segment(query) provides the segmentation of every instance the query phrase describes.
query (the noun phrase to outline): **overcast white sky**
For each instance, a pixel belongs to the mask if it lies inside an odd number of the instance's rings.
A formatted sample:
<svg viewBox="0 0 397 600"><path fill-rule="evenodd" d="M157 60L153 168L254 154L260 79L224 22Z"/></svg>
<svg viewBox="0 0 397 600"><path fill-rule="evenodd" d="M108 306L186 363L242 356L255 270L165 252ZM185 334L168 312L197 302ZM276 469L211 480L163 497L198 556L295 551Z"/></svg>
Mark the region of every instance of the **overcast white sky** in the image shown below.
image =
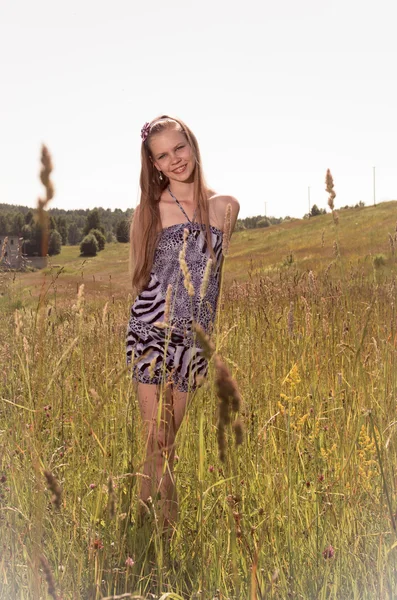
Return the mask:
<svg viewBox="0 0 397 600"><path fill-rule="evenodd" d="M139 196L140 130L144 122L164 113L181 117L192 129L199 140L206 179L217 191L234 195L241 201L241 217L265 213L277 216L302 216L308 209L308 185L313 203L326 207L324 180L327 167L334 176L337 206L359 202L373 203L372 166L376 166L376 200L397 199L397 2L393 0L246 0L238 2L227 0L150 0L0 0L0 202L33 206L41 190L38 180L40 144L45 142L53 156L56 197L52 205L64 208L135 207Z"/></svg>

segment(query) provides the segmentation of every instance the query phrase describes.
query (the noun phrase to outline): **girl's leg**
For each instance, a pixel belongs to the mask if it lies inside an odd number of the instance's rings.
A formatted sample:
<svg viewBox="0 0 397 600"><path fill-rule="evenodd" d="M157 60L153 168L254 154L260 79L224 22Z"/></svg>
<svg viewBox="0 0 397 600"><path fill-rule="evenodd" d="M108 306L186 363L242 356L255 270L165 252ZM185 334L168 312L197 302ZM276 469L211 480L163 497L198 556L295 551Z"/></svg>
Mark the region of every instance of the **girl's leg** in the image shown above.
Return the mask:
<svg viewBox="0 0 397 600"><path fill-rule="evenodd" d="M172 397L170 389L165 389L153 384L138 383L137 390L138 401L144 427L143 432L146 449L146 455L143 468L143 476L140 494L141 500L145 502L151 496L154 500L159 496L160 513L162 518L168 518L169 508L169 500L173 495L174 484L172 471L174 454L173 449L174 439L173 430Z"/></svg>
<svg viewBox="0 0 397 600"><path fill-rule="evenodd" d="M167 517L171 524L177 522L178 512L178 501L173 469L175 453L175 439L187 410L189 404L192 398L193 392L188 393L179 391L173 387L171 400L172 404L172 432L171 436L173 440L173 444L169 456L170 470L172 475L168 489L170 495L168 496L169 506Z"/></svg>
<svg viewBox="0 0 397 600"><path fill-rule="evenodd" d="M188 394L169 387L164 388L162 393L157 385L139 383L137 388L139 405L144 426L144 439L146 446L146 456L143 471L144 476L142 483L140 497L145 502L150 496L154 499L159 492L162 517L167 522L176 522L178 508L173 469L175 452L175 438L183 419L188 403Z"/></svg>

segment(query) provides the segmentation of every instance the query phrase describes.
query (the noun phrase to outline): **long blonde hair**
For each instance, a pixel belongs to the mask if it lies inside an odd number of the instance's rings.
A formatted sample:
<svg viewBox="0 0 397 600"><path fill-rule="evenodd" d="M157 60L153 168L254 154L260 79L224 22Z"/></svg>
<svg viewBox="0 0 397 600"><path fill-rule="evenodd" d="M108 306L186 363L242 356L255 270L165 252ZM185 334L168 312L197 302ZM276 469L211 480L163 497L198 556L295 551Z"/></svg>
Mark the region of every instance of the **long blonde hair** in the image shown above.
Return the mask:
<svg viewBox="0 0 397 600"><path fill-rule="evenodd" d="M194 172L194 203L197 207L197 221L205 225L207 243L212 256L213 254L209 225L209 217L208 190L203 173L199 148L197 140L192 131L181 120L163 115L151 121L148 137L142 142L141 151L141 163L140 186L141 191L140 202L131 222L130 231L130 271L133 289L139 293L148 284L152 267L158 234L161 230L161 222L159 204L162 193L169 183L169 179L164 175L162 180L160 180L158 171L153 163L150 147L150 141L153 136L167 129L174 128L182 132L193 150L196 161Z"/></svg>

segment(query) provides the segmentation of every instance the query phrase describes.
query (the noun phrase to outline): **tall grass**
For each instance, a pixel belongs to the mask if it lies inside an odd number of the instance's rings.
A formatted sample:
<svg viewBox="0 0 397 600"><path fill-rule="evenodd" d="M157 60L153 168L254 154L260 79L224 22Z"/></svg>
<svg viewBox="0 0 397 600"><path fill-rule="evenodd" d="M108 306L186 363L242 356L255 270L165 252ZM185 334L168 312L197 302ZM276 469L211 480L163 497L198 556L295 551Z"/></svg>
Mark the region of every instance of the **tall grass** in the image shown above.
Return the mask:
<svg viewBox="0 0 397 600"><path fill-rule="evenodd" d="M148 506L149 515L143 527L138 521L138 486L144 454L140 432L140 417L129 374L124 365L124 336L132 297L98 299L78 285L79 292L62 301L56 295L56 280L34 307L9 274L1 321L0 374L0 598L34 599L55 596L67 599L95 599L123 595L157 598L168 593L170 598L392 598L397 596L396 473L396 277L380 280L352 268L306 273L292 266L268 277L254 276L248 282L225 285L221 303L217 348L239 385L245 431L244 444L235 448L232 427L226 426L227 446L224 463L218 458L215 374L212 367L208 383L195 397L178 438L177 482L180 501L180 522L170 544L162 539L154 506ZM75 281L85 283L80 272Z"/></svg>

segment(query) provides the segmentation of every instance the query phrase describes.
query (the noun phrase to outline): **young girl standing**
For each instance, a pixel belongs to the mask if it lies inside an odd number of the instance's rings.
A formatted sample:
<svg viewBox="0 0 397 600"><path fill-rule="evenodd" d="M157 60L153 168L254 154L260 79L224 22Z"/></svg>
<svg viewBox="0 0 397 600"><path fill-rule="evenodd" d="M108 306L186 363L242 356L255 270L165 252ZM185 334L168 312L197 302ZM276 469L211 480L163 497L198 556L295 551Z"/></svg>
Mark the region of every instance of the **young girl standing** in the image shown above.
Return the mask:
<svg viewBox="0 0 397 600"><path fill-rule="evenodd" d="M127 362L133 365L132 374L137 386L137 396L145 431L146 453L141 490L141 500L159 498L162 518L169 524L175 523L177 516L177 501L173 470L175 450L175 438L193 393L206 375L208 365L193 329L193 322L198 323L209 335L212 330L217 306L222 260L222 247L225 217L228 223L228 236L233 231L239 210L239 203L234 197L217 194L206 185L203 174L200 153L196 137L181 120L164 115L144 125L141 131L142 144L141 149L140 202L135 211L130 233L131 248L130 261L133 288L137 296L131 308L126 341Z"/></svg>

